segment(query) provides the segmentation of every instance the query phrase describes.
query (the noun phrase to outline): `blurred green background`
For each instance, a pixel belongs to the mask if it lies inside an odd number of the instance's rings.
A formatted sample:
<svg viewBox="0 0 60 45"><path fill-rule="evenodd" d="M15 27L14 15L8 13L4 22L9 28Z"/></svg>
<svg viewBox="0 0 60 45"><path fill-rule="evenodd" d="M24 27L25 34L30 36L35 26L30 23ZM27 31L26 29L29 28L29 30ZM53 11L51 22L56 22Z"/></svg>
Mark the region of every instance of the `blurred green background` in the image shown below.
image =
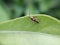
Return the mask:
<svg viewBox="0 0 60 45"><path fill-rule="evenodd" d="M27 15L32 14L47 14L52 16L58 19L60 19L60 0L0 0L0 21L3 21L16 18Z"/></svg>

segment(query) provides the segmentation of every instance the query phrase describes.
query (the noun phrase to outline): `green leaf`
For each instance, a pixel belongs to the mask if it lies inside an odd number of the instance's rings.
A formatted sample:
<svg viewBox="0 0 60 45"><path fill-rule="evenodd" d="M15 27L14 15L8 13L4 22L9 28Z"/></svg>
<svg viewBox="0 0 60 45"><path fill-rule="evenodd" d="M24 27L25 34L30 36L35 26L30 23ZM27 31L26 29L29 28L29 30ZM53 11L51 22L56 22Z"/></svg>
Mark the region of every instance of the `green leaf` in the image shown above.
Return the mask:
<svg viewBox="0 0 60 45"><path fill-rule="evenodd" d="M20 31L22 32L14 32L10 33L12 32L4 33L0 33L0 44L3 45L38 45L36 44L41 45L60 45L60 37L58 36L56 36L48 34L43 33L31 32L24 32Z"/></svg>
<svg viewBox="0 0 60 45"><path fill-rule="evenodd" d="M3 6L0 5L0 22L3 21L5 21L9 19L9 16L6 10L5 12L5 8L4 10Z"/></svg>
<svg viewBox="0 0 60 45"><path fill-rule="evenodd" d="M29 18L29 16L22 17L12 20L5 22L1 23L0 25L0 29L3 30L10 30L8 31L12 30L13 31L14 30L19 31L17 30L22 31L28 31L41 32L47 33L60 35L60 21L54 18L47 15L38 14L34 16L39 20L39 23L37 23L33 21Z"/></svg>
<svg viewBox="0 0 60 45"><path fill-rule="evenodd" d="M35 14L37 15L31 15L35 17L39 20L39 23L37 23L33 21L29 18L29 16L22 17L18 18L8 21L0 23L0 31L3 31L1 32L0 33L0 44L3 45L60 45L60 21L55 18L52 17L47 15L39 14Z"/></svg>

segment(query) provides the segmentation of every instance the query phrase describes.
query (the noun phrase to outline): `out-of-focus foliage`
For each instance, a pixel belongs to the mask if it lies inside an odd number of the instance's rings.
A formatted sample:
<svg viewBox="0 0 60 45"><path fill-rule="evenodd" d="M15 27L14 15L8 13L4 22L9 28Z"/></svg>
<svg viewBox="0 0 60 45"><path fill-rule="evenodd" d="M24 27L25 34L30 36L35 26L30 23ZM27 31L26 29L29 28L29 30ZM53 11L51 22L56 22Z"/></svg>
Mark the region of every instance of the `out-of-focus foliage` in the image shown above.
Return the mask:
<svg viewBox="0 0 60 45"><path fill-rule="evenodd" d="M0 5L0 21L4 21L9 19L8 15L9 15L7 12L7 10L6 12L2 5Z"/></svg>
<svg viewBox="0 0 60 45"><path fill-rule="evenodd" d="M7 21L9 17L10 20L11 19L23 16L29 14L47 14L55 17L59 19L60 19L60 0L0 0L0 6L1 4L3 9L0 8L0 15L1 19L0 20L6 19ZM6 12L7 12L7 13L6 14ZM3 16L3 17L2 18L2 16Z"/></svg>

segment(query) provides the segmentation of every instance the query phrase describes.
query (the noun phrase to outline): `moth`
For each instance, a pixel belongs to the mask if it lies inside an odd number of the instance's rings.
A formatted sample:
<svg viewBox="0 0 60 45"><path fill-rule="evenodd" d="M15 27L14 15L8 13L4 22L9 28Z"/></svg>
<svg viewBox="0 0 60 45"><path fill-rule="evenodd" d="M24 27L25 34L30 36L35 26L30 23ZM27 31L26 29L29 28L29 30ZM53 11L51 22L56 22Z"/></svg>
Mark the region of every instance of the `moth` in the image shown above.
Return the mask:
<svg viewBox="0 0 60 45"><path fill-rule="evenodd" d="M30 19L35 22L38 23L39 23L39 22L37 18L33 16L30 16Z"/></svg>

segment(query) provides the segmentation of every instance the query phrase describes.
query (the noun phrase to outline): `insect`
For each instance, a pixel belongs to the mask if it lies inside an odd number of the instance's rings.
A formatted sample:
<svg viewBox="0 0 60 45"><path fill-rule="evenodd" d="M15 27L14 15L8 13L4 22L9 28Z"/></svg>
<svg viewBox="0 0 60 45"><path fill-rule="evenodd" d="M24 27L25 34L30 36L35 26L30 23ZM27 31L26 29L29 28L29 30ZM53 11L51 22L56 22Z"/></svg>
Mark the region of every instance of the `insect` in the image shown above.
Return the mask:
<svg viewBox="0 0 60 45"><path fill-rule="evenodd" d="M38 19L33 16L30 16L30 19L35 22L38 23L39 23Z"/></svg>

